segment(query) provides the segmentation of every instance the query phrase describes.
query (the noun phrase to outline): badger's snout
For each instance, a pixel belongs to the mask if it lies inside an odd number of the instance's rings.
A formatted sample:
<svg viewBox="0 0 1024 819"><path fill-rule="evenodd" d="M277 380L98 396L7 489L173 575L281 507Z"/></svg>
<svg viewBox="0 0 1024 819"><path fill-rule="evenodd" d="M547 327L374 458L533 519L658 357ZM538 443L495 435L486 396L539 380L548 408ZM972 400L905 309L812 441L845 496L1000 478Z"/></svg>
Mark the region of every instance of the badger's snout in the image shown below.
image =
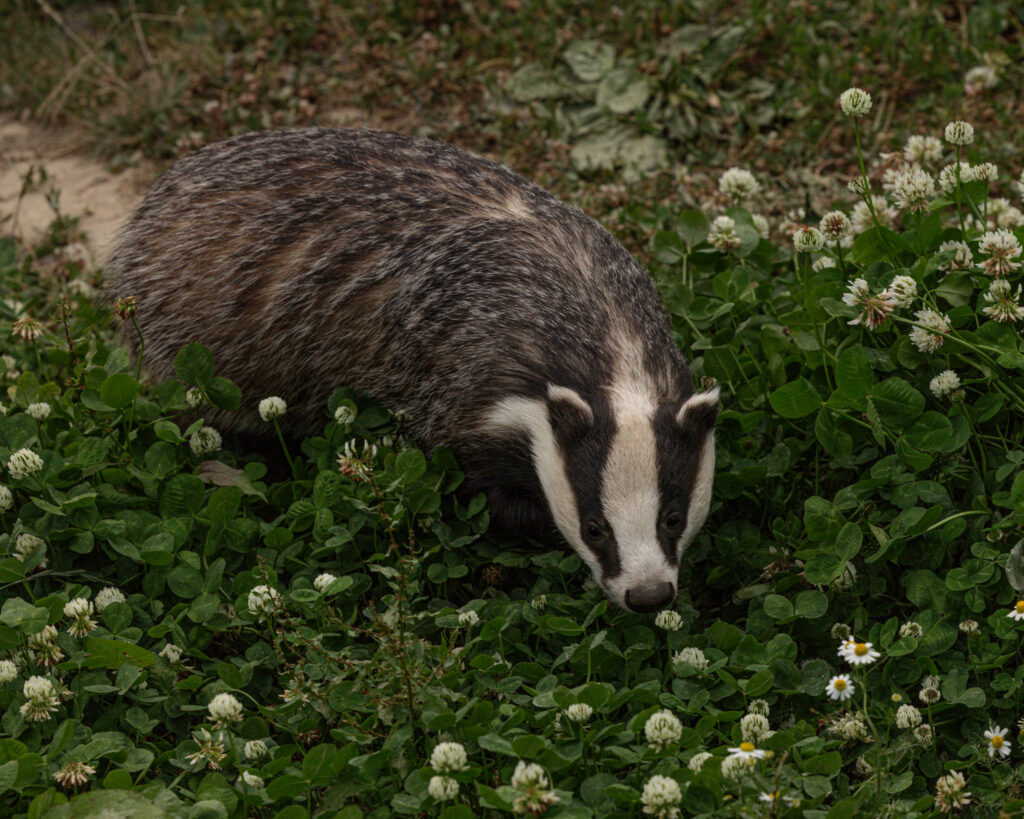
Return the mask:
<svg viewBox="0 0 1024 819"><path fill-rule="evenodd" d="M625 592L625 599L626 607L635 612L651 612L660 610L669 606L675 598L676 594L675 586L669 582L656 582L634 586Z"/></svg>

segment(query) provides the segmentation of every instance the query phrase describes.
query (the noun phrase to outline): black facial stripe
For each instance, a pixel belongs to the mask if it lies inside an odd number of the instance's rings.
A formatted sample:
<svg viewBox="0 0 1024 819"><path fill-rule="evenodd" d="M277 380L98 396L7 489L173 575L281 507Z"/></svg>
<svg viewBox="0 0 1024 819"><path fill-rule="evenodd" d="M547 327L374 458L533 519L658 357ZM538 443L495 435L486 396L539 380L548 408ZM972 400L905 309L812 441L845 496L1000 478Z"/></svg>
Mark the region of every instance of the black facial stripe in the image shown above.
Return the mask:
<svg viewBox="0 0 1024 819"><path fill-rule="evenodd" d="M679 408L665 405L658 409L655 419L655 434L657 447L659 486L661 497L661 506L658 531L659 543L668 561L674 566L678 563L676 548L677 537L670 537L660 524L666 509L673 508L679 513L685 523L688 519L689 503L696 481L707 436L711 432L717 412L717 406L710 405L711 413L705 412L705 406L689 408L695 412L687 411L686 422L681 429L677 424L675 418Z"/></svg>
<svg viewBox="0 0 1024 819"><path fill-rule="evenodd" d="M584 395L594 410L594 423L583 437L558 442L565 462L568 479L574 493L584 547L589 548L583 535L588 519L604 516L601 504L602 474L615 432L615 428L607 398L603 395ZM617 544L612 533L600 549L591 549L600 567L602 579L610 579L620 575L622 567Z"/></svg>

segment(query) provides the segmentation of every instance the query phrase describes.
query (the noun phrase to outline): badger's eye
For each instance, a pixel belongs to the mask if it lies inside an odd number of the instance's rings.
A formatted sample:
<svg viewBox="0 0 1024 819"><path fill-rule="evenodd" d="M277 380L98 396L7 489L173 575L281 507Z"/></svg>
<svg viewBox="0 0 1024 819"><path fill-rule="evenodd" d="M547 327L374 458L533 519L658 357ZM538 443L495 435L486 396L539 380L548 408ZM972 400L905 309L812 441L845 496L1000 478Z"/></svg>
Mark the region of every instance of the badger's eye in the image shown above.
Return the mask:
<svg viewBox="0 0 1024 819"><path fill-rule="evenodd" d="M591 518L585 525L584 530L587 540L593 543L603 540L606 535L607 530L603 519L599 518Z"/></svg>
<svg viewBox="0 0 1024 819"><path fill-rule="evenodd" d="M671 532L678 531L682 525L682 519L678 512L672 511L665 516L664 523L665 527Z"/></svg>

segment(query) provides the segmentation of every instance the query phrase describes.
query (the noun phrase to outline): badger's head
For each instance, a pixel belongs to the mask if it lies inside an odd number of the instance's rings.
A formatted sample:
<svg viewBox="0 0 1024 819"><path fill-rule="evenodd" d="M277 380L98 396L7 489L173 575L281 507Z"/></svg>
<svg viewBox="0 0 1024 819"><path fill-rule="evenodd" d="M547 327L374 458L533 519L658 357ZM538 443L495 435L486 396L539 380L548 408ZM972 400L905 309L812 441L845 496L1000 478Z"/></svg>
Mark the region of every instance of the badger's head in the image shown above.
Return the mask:
<svg viewBox="0 0 1024 819"><path fill-rule="evenodd" d="M680 557L704 521L710 504L714 467L714 424L718 413L719 389L693 394L677 403L657 403L647 390L618 385L585 399L577 390L549 384L546 396L534 399L506 398L494 408L490 419L495 426L523 431L529 438L535 470L554 521L563 536L590 568L594 577L614 602L635 612L657 611L670 605L676 597Z"/></svg>

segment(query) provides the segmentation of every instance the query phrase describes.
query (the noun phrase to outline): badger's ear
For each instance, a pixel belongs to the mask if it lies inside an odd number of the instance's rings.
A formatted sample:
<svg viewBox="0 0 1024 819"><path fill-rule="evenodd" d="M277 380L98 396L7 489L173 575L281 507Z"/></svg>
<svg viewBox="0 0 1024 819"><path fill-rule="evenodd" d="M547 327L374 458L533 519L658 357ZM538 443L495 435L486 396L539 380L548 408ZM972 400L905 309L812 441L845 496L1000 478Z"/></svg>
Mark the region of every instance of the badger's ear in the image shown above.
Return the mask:
<svg viewBox="0 0 1024 819"><path fill-rule="evenodd" d="M684 402L675 417L677 426L683 431L693 431L699 434L706 434L711 432L715 424L719 410L720 387L716 386L710 390L693 394Z"/></svg>
<svg viewBox="0 0 1024 819"><path fill-rule="evenodd" d="M594 417L592 407L579 393L572 389L551 384L548 388L547 400L548 412L552 429L559 442L563 445L582 438L593 425Z"/></svg>

